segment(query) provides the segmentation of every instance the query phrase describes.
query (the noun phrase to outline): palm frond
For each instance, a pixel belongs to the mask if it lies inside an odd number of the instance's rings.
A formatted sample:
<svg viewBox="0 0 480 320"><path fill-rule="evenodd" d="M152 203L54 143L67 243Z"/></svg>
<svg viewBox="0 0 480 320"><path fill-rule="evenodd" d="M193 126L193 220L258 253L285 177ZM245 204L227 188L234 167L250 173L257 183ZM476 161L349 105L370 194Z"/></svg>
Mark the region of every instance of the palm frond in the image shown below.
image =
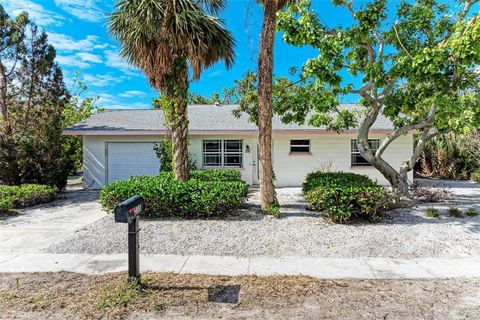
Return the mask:
<svg viewBox="0 0 480 320"><path fill-rule="evenodd" d="M224 23L221 19L208 15L204 9L205 4L209 4L211 9L220 8L224 1L216 0L201 1L197 0L118 0L114 11L109 18L107 24L111 35L121 43L122 47L120 54L129 63L141 69L150 80L150 84L161 91L164 87L166 79L171 75L176 59L181 58L187 61L192 71L194 79L198 79L204 69L221 60L230 68L233 63L235 56L233 51L235 44L234 40L230 32L226 30Z"/></svg>
<svg viewBox="0 0 480 320"><path fill-rule="evenodd" d="M227 0L196 0L197 4L199 4L206 12L218 15L219 12L225 8L227 4Z"/></svg>

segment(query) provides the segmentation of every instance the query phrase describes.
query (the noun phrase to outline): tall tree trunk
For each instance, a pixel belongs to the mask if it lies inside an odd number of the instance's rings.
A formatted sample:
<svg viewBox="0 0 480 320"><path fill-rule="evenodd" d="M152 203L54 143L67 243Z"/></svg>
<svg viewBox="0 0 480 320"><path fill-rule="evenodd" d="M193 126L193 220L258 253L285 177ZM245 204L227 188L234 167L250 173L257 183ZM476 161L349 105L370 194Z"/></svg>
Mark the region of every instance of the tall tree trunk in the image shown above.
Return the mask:
<svg viewBox="0 0 480 320"><path fill-rule="evenodd" d="M400 172L396 170L380 156L377 157L375 153L371 148L369 142L369 131L370 129L377 119L382 106L375 103L371 105L359 127L357 137L357 146L362 156L386 178L389 182L392 188L392 191L397 201L403 198L410 198L407 172Z"/></svg>
<svg viewBox="0 0 480 320"><path fill-rule="evenodd" d="M189 179L188 150L188 130L187 99L189 83L188 80L188 67L184 59L180 58L176 61L175 71L168 89L167 94L168 102L162 106L170 129L172 150L173 170L175 177L178 181L185 181Z"/></svg>
<svg viewBox="0 0 480 320"><path fill-rule="evenodd" d="M264 1L264 12L260 49L258 60L258 92L259 124L259 152L261 209L267 212L275 200L275 194L273 182L273 170L271 153L272 139L272 91L273 69L273 61L274 41L276 29L276 17L277 5L275 1Z"/></svg>
<svg viewBox="0 0 480 320"><path fill-rule="evenodd" d="M172 149L173 171L176 179L180 181L185 181L189 179L188 154L188 127L187 106L186 99L177 106L176 124L172 127L171 134Z"/></svg>

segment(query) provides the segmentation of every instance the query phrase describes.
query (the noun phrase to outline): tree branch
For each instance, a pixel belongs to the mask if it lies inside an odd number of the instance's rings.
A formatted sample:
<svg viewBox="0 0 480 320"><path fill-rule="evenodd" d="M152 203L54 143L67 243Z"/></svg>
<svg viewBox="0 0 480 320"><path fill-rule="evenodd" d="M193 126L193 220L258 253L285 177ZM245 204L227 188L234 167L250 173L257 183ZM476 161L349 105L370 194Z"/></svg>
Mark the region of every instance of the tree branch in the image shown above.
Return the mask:
<svg viewBox="0 0 480 320"><path fill-rule="evenodd" d="M458 16L456 20L459 21L463 20L467 15L470 11L473 5L479 2L480 2L480 0L468 0L465 2L465 6L461 13ZM444 38L440 41L440 47L442 47L452 35L454 32L454 30L452 30L446 34Z"/></svg>
<svg viewBox="0 0 480 320"><path fill-rule="evenodd" d="M431 108L427 117L426 120L404 126L395 130L393 133L385 138L380 146L377 150L375 156L377 158L381 157L390 144L395 140L401 136L404 135L413 130L428 129L429 131L432 126L433 122L435 116L436 108L435 104L432 104Z"/></svg>
<svg viewBox="0 0 480 320"><path fill-rule="evenodd" d="M414 58L412 56L406 48L400 38L396 27L396 25L395 23L393 27L397 38L397 39L399 42L401 46L410 58Z"/></svg>
<svg viewBox="0 0 480 320"><path fill-rule="evenodd" d="M394 86L398 79L397 77L394 78L389 80L382 93L380 96L380 100L383 102L387 96L391 93L394 87Z"/></svg>
<svg viewBox="0 0 480 320"><path fill-rule="evenodd" d="M360 89L352 90L351 89L351 93L358 94L363 94L372 88L375 84L374 82L370 81L361 88Z"/></svg>

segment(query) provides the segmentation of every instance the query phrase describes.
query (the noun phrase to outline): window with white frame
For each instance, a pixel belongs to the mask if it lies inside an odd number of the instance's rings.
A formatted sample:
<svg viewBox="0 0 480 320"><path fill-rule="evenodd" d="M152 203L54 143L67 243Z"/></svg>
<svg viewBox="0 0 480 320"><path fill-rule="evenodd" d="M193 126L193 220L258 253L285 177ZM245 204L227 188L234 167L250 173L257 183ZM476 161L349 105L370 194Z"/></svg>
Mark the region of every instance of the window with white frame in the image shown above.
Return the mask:
<svg viewBox="0 0 480 320"><path fill-rule="evenodd" d="M203 140L203 167L224 167L239 168L243 167L243 140Z"/></svg>
<svg viewBox="0 0 480 320"><path fill-rule="evenodd" d="M290 153L310 153L310 140L290 140Z"/></svg>
<svg viewBox="0 0 480 320"><path fill-rule="evenodd" d="M356 139L352 139L351 142L351 165L354 166L369 166L371 165L361 154L358 148ZM370 147L374 153L378 150L379 146L379 139L370 139L368 140Z"/></svg>

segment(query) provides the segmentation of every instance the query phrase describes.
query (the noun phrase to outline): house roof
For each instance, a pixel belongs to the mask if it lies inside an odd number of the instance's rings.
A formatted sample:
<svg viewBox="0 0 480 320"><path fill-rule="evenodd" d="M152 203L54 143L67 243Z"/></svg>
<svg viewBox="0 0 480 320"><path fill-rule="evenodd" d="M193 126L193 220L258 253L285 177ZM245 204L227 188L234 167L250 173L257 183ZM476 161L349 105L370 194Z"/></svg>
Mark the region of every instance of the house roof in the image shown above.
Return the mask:
<svg viewBox="0 0 480 320"><path fill-rule="evenodd" d="M97 114L83 121L77 123L65 129L63 134L70 135L152 135L163 134L166 132L164 111L148 109L150 110L111 110ZM243 114L240 118L236 118L231 112L237 107L234 105L192 105L188 107L189 129L189 134L193 135L223 133L229 133L233 134L240 133L250 133L255 134L258 129L256 125L248 121L247 115ZM286 124L282 123L278 116L274 116L273 121L273 131L277 133L316 132L326 132L326 127L316 127L308 125ZM380 116L372 127L372 131L386 131L390 132L393 128L391 121L382 116ZM341 108L359 109L358 105L342 105Z"/></svg>

